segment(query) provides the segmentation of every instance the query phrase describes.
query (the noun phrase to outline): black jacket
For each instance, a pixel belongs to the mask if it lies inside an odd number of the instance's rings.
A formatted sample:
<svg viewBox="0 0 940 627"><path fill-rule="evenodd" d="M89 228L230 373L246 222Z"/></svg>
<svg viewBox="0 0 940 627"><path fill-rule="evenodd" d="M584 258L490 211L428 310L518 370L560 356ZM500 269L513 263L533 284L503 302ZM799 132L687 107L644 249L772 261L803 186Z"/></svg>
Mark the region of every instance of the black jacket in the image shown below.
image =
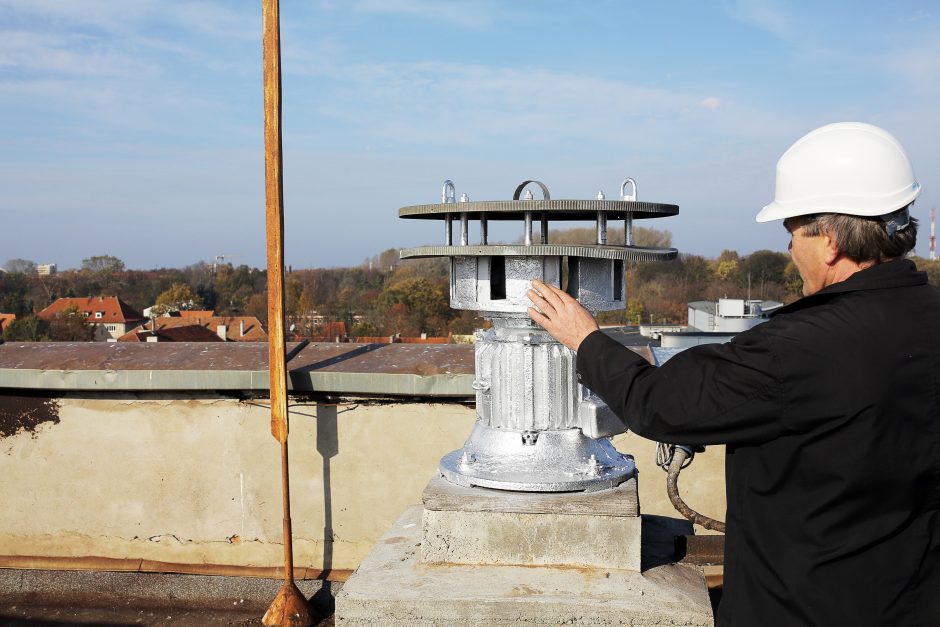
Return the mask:
<svg viewBox="0 0 940 627"><path fill-rule="evenodd" d="M781 309L769 321L736 336L729 344L697 346L676 355L658 369L598 331L587 337L578 350L578 370L582 383L598 393L636 434L655 440L688 444L726 444L727 520L724 591L718 614L718 625L940 626L940 294L908 260L877 265Z"/></svg>

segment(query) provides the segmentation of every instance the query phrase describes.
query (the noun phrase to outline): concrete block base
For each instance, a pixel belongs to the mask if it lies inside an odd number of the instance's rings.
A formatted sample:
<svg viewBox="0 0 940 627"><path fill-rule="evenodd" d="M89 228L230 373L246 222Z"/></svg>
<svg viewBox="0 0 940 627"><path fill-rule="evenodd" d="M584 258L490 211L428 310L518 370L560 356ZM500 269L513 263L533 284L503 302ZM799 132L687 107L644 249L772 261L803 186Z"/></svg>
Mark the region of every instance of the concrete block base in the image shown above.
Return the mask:
<svg viewBox="0 0 940 627"><path fill-rule="evenodd" d="M556 514L531 514L500 512L463 512L423 510L424 540L421 547L423 561L433 563L514 565L540 566L557 565L640 570L641 548L641 517L622 517Z"/></svg>
<svg viewBox="0 0 940 627"><path fill-rule="evenodd" d="M422 506L407 509L381 539L343 587L336 600L335 625L375 625L401 626L549 624L587 625L658 625L712 626L713 619L704 576L699 568L670 564L652 567L643 572L593 567L429 564L421 562L422 526Z"/></svg>
<svg viewBox="0 0 940 627"><path fill-rule="evenodd" d="M640 570L641 550L641 526L636 479L632 478L615 488L591 493L524 493L455 485L438 475L430 481L424 492L422 560L431 563L517 565L533 566L550 565L579 566Z"/></svg>

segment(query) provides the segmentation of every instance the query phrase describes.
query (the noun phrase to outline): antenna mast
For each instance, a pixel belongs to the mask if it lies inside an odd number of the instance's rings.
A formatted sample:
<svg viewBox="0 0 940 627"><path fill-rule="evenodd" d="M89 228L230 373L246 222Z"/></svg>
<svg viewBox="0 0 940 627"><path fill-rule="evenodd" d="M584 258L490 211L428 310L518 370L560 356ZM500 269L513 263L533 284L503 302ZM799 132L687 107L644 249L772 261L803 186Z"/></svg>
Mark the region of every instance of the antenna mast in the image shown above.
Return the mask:
<svg viewBox="0 0 940 627"><path fill-rule="evenodd" d="M935 207L932 207L930 216L931 220L930 225L929 252L929 260L936 260L935 247L936 238L935 231Z"/></svg>

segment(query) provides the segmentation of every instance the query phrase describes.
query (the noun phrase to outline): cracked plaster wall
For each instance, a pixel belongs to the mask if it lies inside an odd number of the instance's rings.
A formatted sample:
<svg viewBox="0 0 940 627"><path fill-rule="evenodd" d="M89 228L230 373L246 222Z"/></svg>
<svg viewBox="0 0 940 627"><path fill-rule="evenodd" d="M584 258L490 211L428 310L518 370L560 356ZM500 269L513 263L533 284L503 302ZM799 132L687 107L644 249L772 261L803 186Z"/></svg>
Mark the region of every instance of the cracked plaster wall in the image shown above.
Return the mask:
<svg viewBox="0 0 940 627"><path fill-rule="evenodd" d="M270 434L268 407L227 398L177 398L114 394L108 396L57 399L57 417L0 438L0 555L131 558L183 563L281 566L283 555L280 539L282 522L279 445ZM292 513L296 565L317 568L353 569L407 506L420 503L421 493L443 454L461 446L475 421L473 408L455 403L416 403L319 405L313 402L292 407L290 442ZM680 487L690 505L708 515L724 518L723 452L714 446L680 477ZM677 516L665 493L665 473L654 466L655 445L628 434L614 439L618 449L635 454L640 471L640 499L643 513Z"/></svg>

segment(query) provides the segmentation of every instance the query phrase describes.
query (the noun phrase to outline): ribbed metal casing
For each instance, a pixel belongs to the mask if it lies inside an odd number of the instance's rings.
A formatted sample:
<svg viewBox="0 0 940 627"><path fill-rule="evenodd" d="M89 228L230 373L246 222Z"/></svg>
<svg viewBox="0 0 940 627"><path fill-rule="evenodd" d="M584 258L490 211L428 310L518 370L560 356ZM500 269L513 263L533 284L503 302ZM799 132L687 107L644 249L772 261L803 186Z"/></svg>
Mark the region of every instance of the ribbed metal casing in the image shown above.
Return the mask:
<svg viewBox="0 0 940 627"><path fill-rule="evenodd" d="M553 340L548 333L533 326L519 327L502 326L487 330L476 344L475 358L477 378L475 382L478 420L487 427L523 431L580 428L577 405L580 395L576 378L575 353ZM512 321L523 325L522 320Z"/></svg>

